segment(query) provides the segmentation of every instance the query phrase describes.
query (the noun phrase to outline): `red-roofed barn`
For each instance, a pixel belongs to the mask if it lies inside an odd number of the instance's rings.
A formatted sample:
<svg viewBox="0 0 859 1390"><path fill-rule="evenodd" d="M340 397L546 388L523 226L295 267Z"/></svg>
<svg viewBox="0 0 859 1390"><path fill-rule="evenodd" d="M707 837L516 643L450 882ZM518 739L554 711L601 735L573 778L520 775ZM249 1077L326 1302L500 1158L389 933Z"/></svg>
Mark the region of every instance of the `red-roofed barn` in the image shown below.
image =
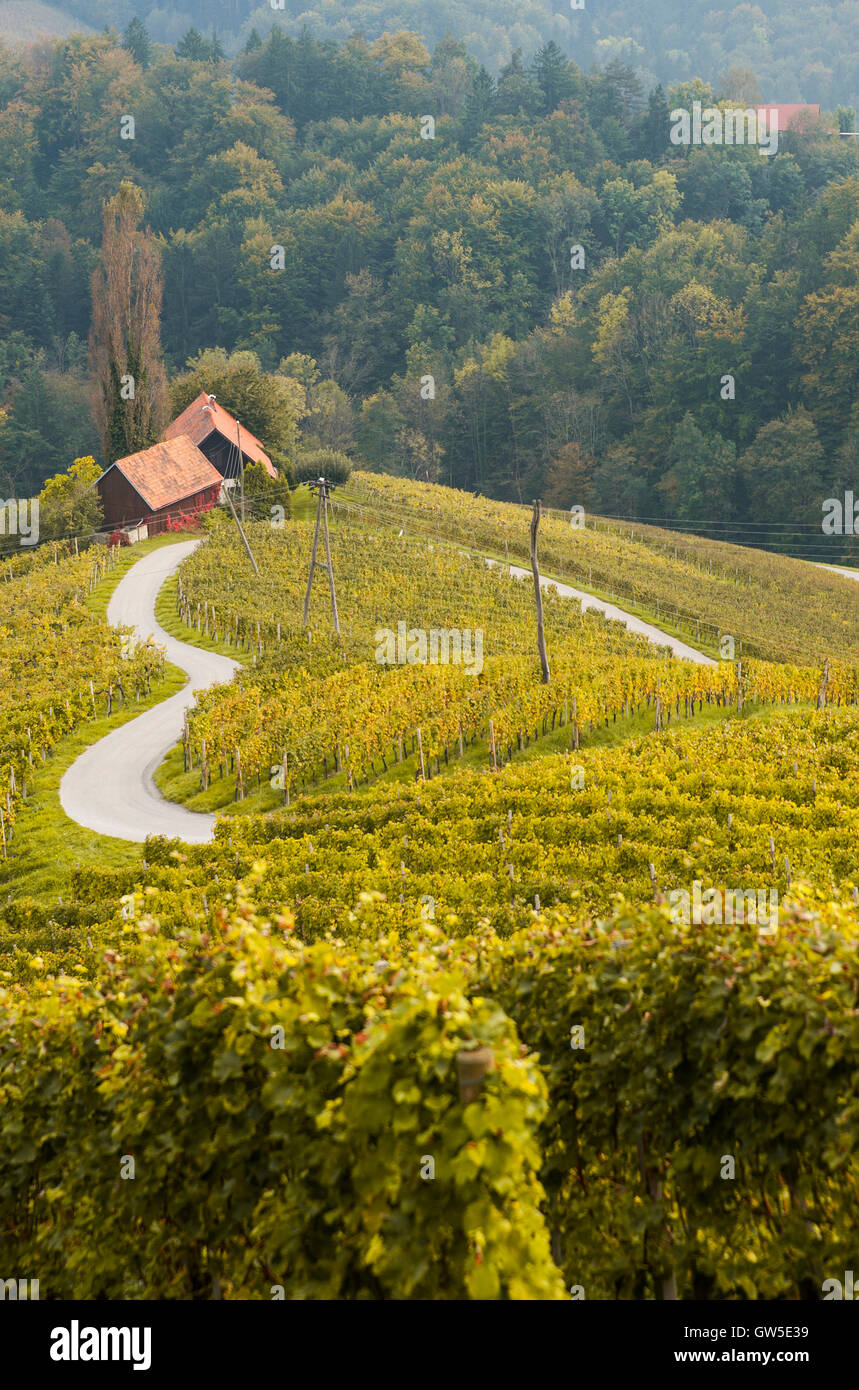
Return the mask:
<svg viewBox="0 0 859 1390"><path fill-rule="evenodd" d="M820 104L778 104L772 103L756 107L758 117L766 116L771 127L774 121L780 133L790 130L803 131L812 119L820 116Z"/></svg>
<svg viewBox="0 0 859 1390"><path fill-rule="evenodd" d="M215 396L202 392L165 430L163 439L168 440L184 435L191 439L217 469L221 476L237 476L236 458L239 425L235 418L223 407L217 403ZM277 471L259 440L241 425L241 448L244 467L253 462L262 462L269 476L276 479Z"/></svg>
<svg viewBox="0 0 859 1390"><path fill-rule="evenodd" d="M112 527L142 522L147 525L150 535L164 531L170 518L206 507L218 501L222 485L222 476L189 437L180 436L118 460L101 475L96 484L102 503L106 526Z"/></svg>

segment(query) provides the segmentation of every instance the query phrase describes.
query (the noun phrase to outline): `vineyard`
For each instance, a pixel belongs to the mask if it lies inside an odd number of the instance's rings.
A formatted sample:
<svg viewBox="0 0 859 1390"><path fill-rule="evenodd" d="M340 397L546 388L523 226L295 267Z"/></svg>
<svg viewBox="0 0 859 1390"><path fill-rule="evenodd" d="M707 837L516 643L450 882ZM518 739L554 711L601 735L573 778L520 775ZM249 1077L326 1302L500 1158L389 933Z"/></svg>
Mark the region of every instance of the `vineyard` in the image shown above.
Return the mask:
<svg viewBox="0 0 859 1390"><path fill-rule="evenodd" d="M421 524L373 520L370 495L417 505L421 489L400 480L362 476L331 524L342 639L333 634L326 583L314 585L307 629L300 621L312 541L306 522L248 523L256 578L231 529L215 520L169 591L171 631L236 654L242 664L232 683L200 692L181 741L158 775L165 792L193 809L218 809L215 841L191 846L153 838L116 868L96 857L70 867L60 893L41 900L14 893L0 910L0 1231L15 1265L36 1269L52 1298L287 1299L816 1299L828 1271L849 1267L856 1221L859 664L851 633L853 589L805 567L791 588L788 562L730 550L737 576L673 561L651 540L546 522L540 556L633 552L643 605L686 566L690 603L719 590L774 656L780 623L787 639L780 659L686 662L549 589L543 597L549 683L542 682L534 643L533 589L471 551L521 556L525 514L437 489ZM1 695L7 871L20 847L19 809L67 729L147 695L163 669L156 647L131 648L86 606L115 559L51 555L14 563L0 586L9 678ZM380 631L481 633L480 661L379 661ZM774 894L776 927L715 915L681 922L674 903L697 885L721 906L732 893Z"/></svg>
<svg viewBox="0 0 859 1390"><path fill-rule="evenodd" d="M351 787L402 762L419 741L423 775L462 756L467 745L487 740L490 763L499 767L533 740L564 727L577 747L581 733L651 708L660 727L709 705L741 709L749 704L856 703L858 667L838 662L819 668L754 661L700 667L665 657L643 639L549 591L545 604L545 630L554 678L545 686L533 659L529 586L465 553L389 532L369 532L345 515L333 541L334 564L344 576L339 601L344 629L344 643L335 642L317 594L308 637L286 629L289 617L299 612L309 559L309 538L301 526L249 528L267 575L263 586L236 575L234 541L223 531L185 565L177 604L184 620L206 634L252 648L255 662L234 684L205 692L188 722L183 749L183 773L198 769L200 790L216 789L205 804L222 808L243 800L250 786L268 784L273 774L287 801L294 787L341 772ZM375 663L376 631L398 626L483 633L483 669L471 674L465 665L402 664L391 667Z"/></svg>
<svg viewBox="0 0 859 1390"><path fill-rule="evenodd" d="M303 941L384 931L407 932L417 913L460 936L486 923L502 935L531 923L536 911L561 907L597 915L610 912L618 894L641 904L667 900L670 891L693 884L765 886L788 898L794 891L813 892L852 905L859 895L854 847L859 829L859 726L850 710L724 721L700 731L692 727L607 748L544 756L489 776L455 770L426 784L377 784L360 792L311 793L281 812L235 817L220 824L215 845L174 849L151 842L146 851L147 871L82 869L73 876L74 906L16 916L18 935L49 969L88 970L79 951L81 927L126 950L135 939L131 926L149 912L178 928L205 929L233 900L236 882L254 874L258 909L273 916L288 904L294 931ZM22 980L35 977L24 952L2 952L0 962Z"/></svg>
<svg viewBox="0 0 859 1390"><path fill-rule="evenodd" d="M410 932L303 945L285 912L271 922L240 889L234 909L172 939L154 915L141 920L142 957L109 949L91 983L65 974L1 994L7 1025L0 1037L0 1217L8 1258L39 1273L56 1298L241 1298L438 1299L681 1298L815 1297L827 1270L849 1264L855 1221L856 1066L855 914L812 902L793 903L777 938L765 944L741 929L679 930L662 910L624 906L601 923L565 910L550 911L505 941L485 928L459 941L418 918ZM118 1182L119 1167L132 1158L135 1182ZM720 1180L725 1155L737 1162L732 1182Z"/></svg>
<svg viewBox="0 0 859 1390"><path fill-rule="evenodd" d="M84 598L98 580L108 574L116 559L112 549L95 561L91 554L64 558L45 549L7 566L0 584L0 642L3 652L3 682L0 688L0 850L5 860L15 824L18 799L26 796L27 781L64 736L99 712L110 712L148 694L163 670L163 656L156 647L142 643L133 648L86 609Z"/></svg>
<svg viewBox="0 0 859 1390"><path fill-rule="evenodd" d="M553 514L541 526L540 552L545 572L561 580L601 593L624 605L643 608L657 621L681 630L686 639L717 652L722 635L734 636L739 654L778 661L793 660L803 664L820 664L827 658L854 662L859 641L859 586L854 581L794 559L698 537L674 533L636 523L625 526L588 517L580 530L572 526L570 517ZM459 493L439 486L380 475L357 474L351 486L371 525L394 518L409 532L446 538L504 556L527 564L530 510L480 497L469 498L466 510Z"/></svg>

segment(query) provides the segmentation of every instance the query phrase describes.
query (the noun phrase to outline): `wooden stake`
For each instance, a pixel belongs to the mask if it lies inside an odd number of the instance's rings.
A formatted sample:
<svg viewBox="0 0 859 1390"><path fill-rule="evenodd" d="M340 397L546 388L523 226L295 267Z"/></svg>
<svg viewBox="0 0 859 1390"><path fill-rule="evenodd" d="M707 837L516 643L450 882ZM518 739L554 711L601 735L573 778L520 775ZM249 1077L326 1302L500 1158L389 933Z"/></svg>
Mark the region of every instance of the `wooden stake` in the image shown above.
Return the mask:
<svg viewBox="0 0 859 1390"><path fill-rule="evenodd" d="M417 735L417 743L420 761L421 779L423 781L427 781L426 776L423 751L422 746L422 738L421 729L419 726L416 731Z"/></svg>
<svg viewBox="0 0 859 1390"><path fill-rule="evenodd" d="M459 1081L460 1097L463 1105L468 1105L476 1099L480 1093L486 1074L495 1068L495 1059L491 1048L486 1045L470 1050L464 1050L457 1054L457 1064Z"/></svg>
<svg viewBox="0 0 859 1390"><path fill-rule="evenodd" d="M530 554L531 566L534 579L537 620L537 641L542 671L542 683L547 684L550 679L550 673L545 643L543 616L542 594L537 556L537 535L541 513L541 503L539 499L534 499L530 531Z"/></svg>

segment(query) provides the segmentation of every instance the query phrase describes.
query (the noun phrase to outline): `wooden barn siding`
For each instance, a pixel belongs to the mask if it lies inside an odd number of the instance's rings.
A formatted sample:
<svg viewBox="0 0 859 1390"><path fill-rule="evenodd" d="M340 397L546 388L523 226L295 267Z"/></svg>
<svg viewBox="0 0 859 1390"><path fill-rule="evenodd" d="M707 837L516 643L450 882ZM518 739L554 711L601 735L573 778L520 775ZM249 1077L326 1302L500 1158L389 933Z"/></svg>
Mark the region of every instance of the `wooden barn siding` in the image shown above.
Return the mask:
<svg viewBox="0 0 859 1390"><path fill-rule="evenodd" d="M227 476L229 469L231 477L236 475L236 445L215 429L198 447L212 465L218 469L222 476ZM242 452L244 467L251 461L250 456Z"/></svg>
<svg viewBox="0 0 859 1390"><path fill-rule="evenodd" d="M148 510L143 500L121 472L114 467L99 479L97 485L103 506L105 525L111 527L122 525L127 522L139 520Z"/></svg>
<svg viewBox="0 0 859 1390"><path fill-rule="evenodd" d="M192 511L218 499L221 484L213 484L190 497L168 505L154 512L150 509L125 477L115 468L98 480L98 490L103 502L105 526L111 528L142 519L149 529L150 535L165 531L168 518Z"/></svg>

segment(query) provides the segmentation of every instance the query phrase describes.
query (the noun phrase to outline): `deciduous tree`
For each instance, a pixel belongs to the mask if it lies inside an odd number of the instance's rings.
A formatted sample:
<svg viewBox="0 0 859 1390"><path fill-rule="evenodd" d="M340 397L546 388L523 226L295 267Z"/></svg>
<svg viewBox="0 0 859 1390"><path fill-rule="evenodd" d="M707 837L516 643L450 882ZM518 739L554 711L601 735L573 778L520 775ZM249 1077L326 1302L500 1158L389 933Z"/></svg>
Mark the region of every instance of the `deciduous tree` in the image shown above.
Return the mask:
<svg viewBox="0 0 859 1390"><path fill-rule="evenodd" d="M167 419L167 387L160 342L160 315L163 287L159 252L150 230L141 228L144 206L142 190L125 180L118 194L104 205L101 262L92 275L92 327L90 337L90 366L94 387L94 418L107 464L146 447L157 439Z"/></svg>

